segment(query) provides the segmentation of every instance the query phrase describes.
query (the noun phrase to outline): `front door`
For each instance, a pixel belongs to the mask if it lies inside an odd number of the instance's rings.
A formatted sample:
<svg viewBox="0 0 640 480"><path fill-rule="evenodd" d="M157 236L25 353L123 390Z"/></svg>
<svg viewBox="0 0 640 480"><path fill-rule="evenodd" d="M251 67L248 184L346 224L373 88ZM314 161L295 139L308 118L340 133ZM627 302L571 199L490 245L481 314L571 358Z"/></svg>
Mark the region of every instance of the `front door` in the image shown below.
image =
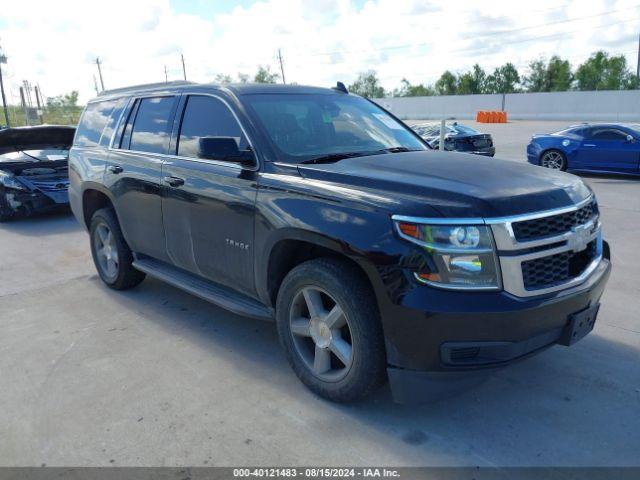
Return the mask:
<svg viewBox="0 0 640 480"><path fill-rule="evenodd" d="M594 170L603 170L629 172L637 171L640 160L640 144L637 139L629 140L627 132L613 127L602 126L604 127L593 127L587 130L578 152L579 167Z"/></svg>
<svg viewBox="0 0 640 480"><path fill-rule="evenodd" d="M226 102L218 97L207 95L188 95L181 104L180 125L174 130L177 143L173 151L177 156L165 160L163 167L163 177L165 184L163 189L162 208L168 256L175 265L196 274L249 295L255 295L253 268L253 249L256 190L256 171L242 167L236 163L198 158L198 142L201 137L234 137L242 150L247 148L248 140L238 121Z"/></svg>

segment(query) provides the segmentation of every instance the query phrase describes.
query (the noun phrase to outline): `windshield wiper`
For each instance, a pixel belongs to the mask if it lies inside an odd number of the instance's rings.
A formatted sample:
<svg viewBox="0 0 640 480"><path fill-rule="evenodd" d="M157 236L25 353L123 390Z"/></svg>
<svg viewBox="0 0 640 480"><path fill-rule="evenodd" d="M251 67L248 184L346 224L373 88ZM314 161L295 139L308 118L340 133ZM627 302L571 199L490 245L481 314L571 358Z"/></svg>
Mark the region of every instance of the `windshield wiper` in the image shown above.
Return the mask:
<svg viewBox="0 0 640 480"><path fill-rule="evenodd" d="M370 155L376 152L345 152L343 153L336 153L328 154L320 156L305 160L300 162L302 164L312 164L329 163L333 163L344 159Z"/></svg>
<svg viewBox="0 0 640 480"><path fill-rule="evenodd" d="M390 153L399 153L403 152L420 151L416 149L412 149L402 146L397 146L395 147L386 148L382 150L380 151L382 151Z"/></svg>

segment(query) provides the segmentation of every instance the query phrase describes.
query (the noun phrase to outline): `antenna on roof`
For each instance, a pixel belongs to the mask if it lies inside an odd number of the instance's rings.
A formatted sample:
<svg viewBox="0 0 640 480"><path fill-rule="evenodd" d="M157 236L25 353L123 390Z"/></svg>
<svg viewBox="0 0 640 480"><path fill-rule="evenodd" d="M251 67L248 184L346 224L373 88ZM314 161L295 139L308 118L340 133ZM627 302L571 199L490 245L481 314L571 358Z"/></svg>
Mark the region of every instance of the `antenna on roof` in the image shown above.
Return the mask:
<svg viewBox="0 0 640 480"><path fill-rule="evenodd" d="M334 90L347 94L349 93L346 87L343 82L338 81L335 87L332 87Z"/></svg>

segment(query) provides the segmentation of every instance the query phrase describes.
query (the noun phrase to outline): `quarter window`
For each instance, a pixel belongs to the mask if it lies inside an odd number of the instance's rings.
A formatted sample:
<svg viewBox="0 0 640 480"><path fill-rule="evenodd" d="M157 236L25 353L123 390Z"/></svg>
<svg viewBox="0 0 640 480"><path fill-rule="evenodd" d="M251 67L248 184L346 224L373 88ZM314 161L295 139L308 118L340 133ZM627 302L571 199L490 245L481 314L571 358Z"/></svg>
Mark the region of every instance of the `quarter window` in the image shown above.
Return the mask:
<svg viewBox="0 0 640 480"><path fill-rule="evenodd" d="M114 105L107 123L103 131L99 142L101 146L108 147L110 143L116 124L118 121L126 104L125 99L120 99L116 101L115 100Z"/></svg>
<svg viewBox="0 0 640 480"><path fill-rule="evenodd" d="M80 121L74 141L74 145L88 147L97 146L100 140L103 131L117 102L116 100L109 100L111 101L94 102L87 105Z"/></svg>
<svg viewBox="0 0 640 480"><path fill-rule="evenodd" d="M247 150L248 142L240 126L231 111L221 100L212 97L195 95L189 97L183 115L178 144L178 156L198 158L199 139L205 137L231 137L235 139L240 150Z"/></svg>
<svg viewBox="0 0 640 480"><path fill-rule="evenodd" d="M132 150L153 153L166 153L168 147L170 134L169 130L172 110L175 102L175 97L156 97L141 99L137 111L131 132L130 142L128 148ZM126 148L124 144L121 147Z"/></svg>

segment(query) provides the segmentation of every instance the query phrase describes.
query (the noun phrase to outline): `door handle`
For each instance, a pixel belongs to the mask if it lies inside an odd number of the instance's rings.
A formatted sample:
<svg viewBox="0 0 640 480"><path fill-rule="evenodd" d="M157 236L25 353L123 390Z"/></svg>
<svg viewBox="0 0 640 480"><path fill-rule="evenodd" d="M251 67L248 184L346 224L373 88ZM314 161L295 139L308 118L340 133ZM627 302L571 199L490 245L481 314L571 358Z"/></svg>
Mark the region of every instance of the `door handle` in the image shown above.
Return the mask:
<svg viewBox="0 0 640 480"><path fill-rule="evenodd" d="M594 147L597 145L593 144L583 144L584 147Z"/></svg>
<svg viewBox="0 0 640 480"><path fill-rule="evenodd" d="M123 172L123 168L121 166L117 165L111 165L108 167L108 171L114 174L119 174Z"/></svg>
<svg viewBox="0 0 640 480"><path fill-rule="evenodd" d="M168 177L164 177L164 181L172 187L179 187L183 185L184 185L185 181L183 178L171 176L166 176Z"/></svg>

